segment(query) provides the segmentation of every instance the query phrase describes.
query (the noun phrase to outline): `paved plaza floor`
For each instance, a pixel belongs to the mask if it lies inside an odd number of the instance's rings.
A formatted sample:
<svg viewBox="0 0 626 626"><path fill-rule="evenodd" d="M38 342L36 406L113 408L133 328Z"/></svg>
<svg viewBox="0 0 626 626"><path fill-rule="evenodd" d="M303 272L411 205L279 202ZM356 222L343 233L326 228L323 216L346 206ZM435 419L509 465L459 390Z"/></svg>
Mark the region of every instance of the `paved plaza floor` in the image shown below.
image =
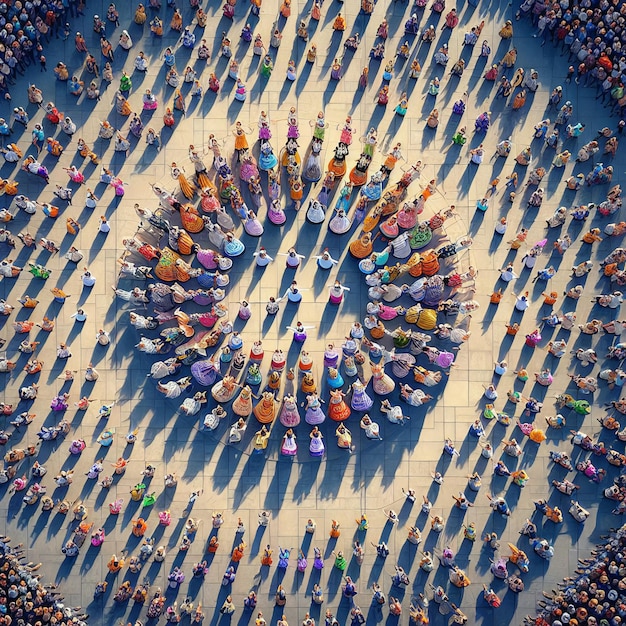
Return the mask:
<svg viewBox="0 0 626 626"><path fill-rule="evenodd" d="M0 254L21 266L40 261L53 271L46 282L27 273L0 282L0 296L18 308L1 322L7 357L19 360L15 372L0 375L0 400L17 405L19 388L33 379L21 371L28 358L16 350L23 336L12 334L14 320L55 318L54 332L32 331L43 366L33 425L15 432L7 448L37 443L36 431L61 419L48 406L59 391L69 391L71 432L62 440L41 443L36 458L49 469L43 482L55 499L82 500L94 525L106 529L106 540L98 550L85 544L76 560L60 553L76 525L69 517L22 504L23 493L0 492L1 532L26 545L30 560L43 562L45 581L59 583L69 605L87 607L92 625L145 621L145 607L113 603L113 594L125 579L167 589L167 575L178 564L187 576L178 592L167 591L168 605L189 595L204 608L205 623L253 621L256 612L244 611L243 602L251 589L258 593L258 608L272 625L284 613L291 625L300 623L308 611L320 623L328 607L344 625L351 610L331 551L343 550L349 558L356 538L366 547L362 566L351 557L346 572L357 584L356 602L370 622L408 623L410 598L440 583L473 624L519 624L542 596L568 574L608 529L620 523L598 486L574 471L569 478L581 487L575 496L592 514L583 526L566 513L562 525L536 518L540 536L552 541L556 554L551 563L538 558L518 531L534 511L533 501L545 497L566 511L570 502L549 484L565 473L549 462L548 450L558 448L577 458L568 429L597 434L622 452L624 447L598 425L605 403L620 396L602 384L588 416L567 413L567 429L547 429L548 440L539 446L525 438L516 427L483 421L497 459L503 439L515 436L524 449L516 464L531 476L524 490L492 474L492 465L467 429L484 409L483 386L495 381L500 395L495 408L503 409L509 389L545 402L537 422L557 413L553 397L566 390L577 397L568 374L601 371L612 337L542 329L543 339L535 350L524 346L524 335L533 331L551 310L543 304L542 290L559 293L555 311L575 311L579 322L614 319L614 311L592 307L593 296L612 290L598 263L619 243L617 236L590 246L578 241L591 224L603 228L609 219L595 216L585 224L568 220L561 232L544 226L557 207L605 200L607 185L568 191L563 181L573 173L590 172L591 162L551 168L553 153L540 142L532 141L532 167L544 165L546 198L540 210L526 208L528 169L517 166L512 158L531 143L534 125L557 111L546 111L551 90L559 83L586 132L562 144L574 154L604 126L617 127L591 89L564 83L568 59L549 43L541 48L529 22L514 20L516 2L458 2L459 27L442 31L443 18L426 9L419 12L420 30L431 22L438 33L432 45L411 37L409 61L396 60L387 108L376 103L384 66L368 59L380 21L388 19L387 60L405 40L403 25L410 15L410 3L379 0L371 17L362 14L357 0L325 0L320 21L310 21L311 1L293 0L290 19L279 18L279 0L264 0L259 18L251 16L245 0L237 2L234 22L222 18L220 3L210 0L205 30L192 23L198 44L204 37L213 54L207 65L183 47L169 25L173 9L160 9L166 28L162 39L133 23L134 3L119 1L120 27L106 26L114 45L125 28L135 42L129 53L115 46L114 78L96 102L70 95L66 83L56 82L51 69L60 59L90 82L72 40L53 39L47 52L49 72L33 68L12 89L13 105L27 105L26 84L33 81L79 128L59 160L46 156L51 182L47 185L7 162L0 175L19 180L21 194L51 203L54 183L67 184L64 168L76 164L88 178L56 221L37 213L29 218L2 195L0 202L18 213L8 228L60 241L60 254L0 244ZM231 413L213 433L201 430L205 410L190 418L177 411L182 400L165 399L146 375L156 358L134 349L142 334L129 324L129 304L114 296L124 239L137 232L139 220L132 206L158 207L151 185L179 192L169 168L174 161L193 174L187 147L197 145L209 165L208 137L213 134L229 160L233 157L235 123L240 120L258 157L257 123L261 109L269 114L276 153L286 140L288 110L297 109L304 157L319 109L328 121L321 162L328 163L347 114L352 116L356 136L348 158L348 171L357 162L361 138L374 126L380 140L369 174L376 170L397 141L404 157L390 177L393 184L419 158L425 167L407 193L410 200L433 178L438 190L426 205L423 218L454 205L456 213L432 239L435 248L470 234L474 243L468 251L442 263L442 274L476 268L475 292L463 286L458 299L475 299L481 307L471 315L471 338L458 349L454 366L440 385L428 390L435 399L421 408L403 406L412 418L403 427L386 422L377 395L371 415L380 425L382 441L367 440L355 412L346 423L354 436L352 453L335 446L335 422L321 425L327 451L322 459L309 456L307 423L295 429L300 450L294 459L279 454L284 428L277 423L265 454L253 454L254 416L241 444L228 444ZM225 302L247 353L257 338L265 346L264 383L273 349L287 353L287 367L297 368L299 349L287 327L298 320L310 328L306 346L323 400L329 401L322 356L329 341L340 347L355 320L364 320L368 289L347 245L361 234L358 224L341 237L327 230L334 200L321 227L306 222L304 210L320 185L307 185L301 212L292 210L285 179L282 190L288 221L280 229L266 220L266 207L258 213L266 231L258 241L236 228L247 252L234 260ZM128 156L114 152L112 143L98 139L99 121L106 120L127 134L129 119L115 113L114 98L123 68L132 76L131 109L141 113L142 94L150 87L160 106L145 122L161 132L161 150L133 138ZM186 116L177 113L174 129L161 127L165 106L172 106L173 90L165 84L164 48L174 46L178 71L191 64L206 90L210 71L217 73L223 88L187 102ZM538 70L540 87L517 112L482 77L491 63L498 63L510 45L518 49L518 67ZM531 554L525 592L515 596L489 570L493 552L480 537L497 531L505 555L508 541ZM108 574L106 565L112 553L137 555L141 541L131 534L131 521L142 514L149 532L168 551L164 563L146 562L139 574ZM448 545L473 583L462 591L448 583L448 569L437 566L430 575L419 570L420 550L407 541L407 525L416 525L424 535L419 549L440 553ZM527 244L549 238L536 270L552 264L559 271L549 284L531 281L535 274L520 265L527 246L514 253L507 244L523 226L529 229ZM238 36L247 21L268 45L275 21L284 33L270 79L260 77L260 59ZM126 183L123 198L98 181L100 167L89 164L75 152L78 136L94 148L102 162ZM215 511L224 514L219 546L203 583L192 579L191 566L204 558ZM558 336L568 339L568 350L594 345L601 361L587 369L569 353L559 361L547 352L547 342ZM235 84L219 51L222 31L227 31L249 95L244 103L234 100ZM104 457L105 475L120 455L131 461L107 492L84 475L97 458ZM221 585L234 543L238 517L244 522L247 547L231 589ZM87 14L72 23L102 63L91 15L106 13L106 1L88 0ZM129 496L147 463L157 467L147 489L156 493L156 504L145 510ZM201 489L192 514L202 522L189 551L179 552L188 497ZM371 605L371 585L377 581L404 606L400 619ZM295 277L304 295L300 306L284 302L275 318L264 314L268 297L282 295ZM487 59L462 44L465 31L481 22L493 54ZM513 513L507 522L493 514L486 494L505 495ZM433 502L432 514L444 517L445 531L435 534L419 506L423 495ZM497 175L502 181L486 213L476 213L476 204ZM328 290L336 277L350 289L339 307L328 304ZM305 258L296 273L285 271L283 253L293 245ZM390 587L395 563L406 569L411 583L405 590ZM326 247L339 264L329 273L318 268L314 257ZM73 467L76 479L68 489L54 489L53 476ZM505 599L496 612L482 600L483 582ZM521 182L512 204L503 189L505 177L516 170ZM591 257L595 265L585 280L572 279L570 268ZM533 374L544 367L552 368L554 383L548 388L532 384ZM263 270L255 267L252 254L262 244L275 261ZM568 231L575 243L563 256L552 250L554 239ZM508 285L499 282L499 270L510 260L521 277ZM474 119L490 110L493 124L486 134L474 134ZM528 290L531 306L523 315L514 313L515 295ZM133 60L140 49L151 61L146 75L133 71ZM79 268L62 257L72 244L86 253ZM495 144L510 137L514 146L508 159L495 157ZM469 149L485 144L485 160L481 166L469 165ZM115 429L113 446L104 449L95 440L106 426ZM455 509L453 497L463 490L475 504L465 512ZM508 18L514 21L513 42L501 42L497 32ZM287 571L277 570L278 547L293 549ZM94 288L83 290L80 277L83 264L98 278ZM433 55L446 42L449 48L449 68L434 64ZM476 470L484 477L479 493L467 490L467 477ZM453 132L465 125L469 140L462 149L451 143ZM261 567L260 554L267 543L275 550L272 568ZM358 31L362 40L356 52L344 52L344 39ZM232 617L220 615L219 609L229 591L237 610ZM76 218L83 228L75 238L65 233L65 217ZM249 301L253 316L246 322L235 319L240 301ZM299 382L283 374L280 396L299 390ZM67 451L72 439L83 438L88 447L78 458ZM577 282L586 287L577 303L561 294ZM475 544L463 539L463 525L474 521L479 537ZM404 90L409 98L407 117L396 116L394 108ZM460 454L454 460L442 453L444 438L453 439ZM326 600L321 607L310 602L314 582L322 586ZM17 300L25 293L41 301L35 309L20 309ZM468 92L465 116L452 115L452 103ZM56 285L72 295L63 305L54 302L50 289ZM83 373L91 361L101 375L95 384L84 382ZM461 79L448 74L459 55L468 63ZM95 211L83 207L87 186L100 198ZM333 32L332 22L340 10L348 22L345 33ZM55 358L60 342L70 344L72 356L67 363ZM435 105L441 113L438 129L427 128L426 118ZM327 558L322 572L312 569L314 546ZM423 68L418 80L409 79L409 63L417 56ZM343 78L330 81L331 64L342 56ZM309 23L309 43L295 36L300 18ZM295 571L299 548L310 558L306 573ZM287 589L286 607L273 605L278 583ZM169 527L158 526L158 512L169 508L174 520ZM387 541L391 555L379 560L372 543ZM26 152L31 135L17 130L12 138ZM493 364L506 358L509 373L494 379ZM87 411L77 411L72 404L85 395L94 400ZM124 498L122 514L111 517L107 503ZM109 420L98 420L98 407L115 402ZM290 58L297 62L297 80L284 80ZM100 327L112 335L109 347L95 343ZM107 579L108 593L93 601L95 584ZM509 221L506 235L496 235L493 228L503 215ZM164 489L164 477L174 471L179 479L176 489ZM185 26L194 17L188 2L179 1ZM356 518L364 513L370 522L368 532L357 532ZM526 366L532 378L523 385L512 372ZM312 42L317 45L317 61L307 64L304 55ZM617 152L614 183L622 179L623 153ZM500 305L490 305L490 294L501 286L505 291ZM368 88L359 89L359 77L364 66L370 67ZM428 96L429 82L441 78L440 96ZM342 525L339 539L328 539L333 518ZM389 330L411 326L400 317L385 324ZM521 324L517 337L506 336L506 322ZM272 516L267 528L256 525L262 509ZM67 368L78 372L71 384L58 379ZM145 283L121 278L120 288L145 287ZM432 605L431 624L449 623ZM42 121L43 112L30 105L31 124ZM98 232L101 214L111 223L108 235ZM127 447L124 436L136 428L138 441ZM80 324L71 317L80 306L88 318ZM384 514L392 508L400 515L394 527ZM314 535L304 534L309 517L318 524ZM411 488L419 500L411 505L402 491ZM17 472L28 474L34 459L26 459ZM439 487L430 475L441 470L445 482ZM204 248L209 244L205 233L194 237ZM366 363L359 371L367 382L371 371ZM63 134L44 121L45 132ZM390 402L400 405L397 387ZM376 251L387 245L379 236ZM413 304L406 295L398 303Z"/></svg>

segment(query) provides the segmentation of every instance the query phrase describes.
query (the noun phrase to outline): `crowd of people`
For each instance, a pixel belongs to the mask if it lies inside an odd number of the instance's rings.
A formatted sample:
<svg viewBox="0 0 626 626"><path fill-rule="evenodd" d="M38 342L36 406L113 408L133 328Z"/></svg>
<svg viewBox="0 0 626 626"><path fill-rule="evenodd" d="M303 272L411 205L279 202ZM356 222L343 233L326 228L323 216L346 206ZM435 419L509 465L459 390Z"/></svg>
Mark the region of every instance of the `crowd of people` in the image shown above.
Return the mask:
<svg viewBox="0 0 626 626"><path fill-rule="evenodd" d="M39 66L41 71L46 70L46 47L52 38L68 38L70 34L70 25L68 20L82 13L83 4L77 0L70 0L66 6L62 0L17 0L0 3L0 93L5 100L12 100L11 86L15 84L18 75L24 76L28 72Z"/></svg>
<svg viewBox="0 0 626 626"><path fill-rule="evenodd" d="M37 573L41 565L26 561L22 544L12 547L10 538L2 536L0 540L0 596L3 609L0 621L4 626L33 624L55 624L67 626L87 626L89 616L78 607L68 607L62 595L57 591L55 585L43 585L42 575Z"/></svg>
<svg viewBox="0 0 626 626"><path fill-rule="evenodd" d="M537 27L536 38L540 38L542 47L548 40L560 50L562 56L568 55L567 59L570 64L563 80L568 83L573 79L577 84L595 86L597 97L623 120L626 103L624 88L626 81L626 55L621 51L626 41L626 9L623 3L618 0L604 0L597 2L546 2L542 0L523 0L515 18L529 17Z"/></svg>
<svg viewBox="0 0 626 626"><path fill-rule="evenodd" d="M542 608L538 616L526 618L525 623L534 626L563 626L568 624L576 626L612 626L622 624L626 616L626 605L623 594L626 574L626 564L624 554L626 543L626 526L623 526L605 539L588 558L579 558L578 569L551 593L544 592L546 600L539 602Z"/></svg>

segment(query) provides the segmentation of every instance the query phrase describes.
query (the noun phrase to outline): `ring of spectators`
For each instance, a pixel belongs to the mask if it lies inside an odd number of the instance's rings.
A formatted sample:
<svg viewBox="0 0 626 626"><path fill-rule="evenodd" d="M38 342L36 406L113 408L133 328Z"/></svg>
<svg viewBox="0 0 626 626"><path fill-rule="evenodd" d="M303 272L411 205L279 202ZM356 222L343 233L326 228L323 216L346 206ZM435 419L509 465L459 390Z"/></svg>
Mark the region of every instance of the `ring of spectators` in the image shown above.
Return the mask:
<svg viewBox="0 0 626 626"><path fill-rule="evenodd" d="M0 96L7 100L11 100L10 87L15 83L18 74L25 74L29 66L40 65L40 71L47 71L44 51L51 38L68 37L70 33L69 25L66 20L81 14L84 6L82 0L69 0L66 8L62 0L5 0L0 3Z"/></svg>
<svg viewBox="0 0 626 626"><path fill-rule="evenodd" d="M568 578L555 595L551 597L544 593L549 600L540 602L543 610L534 618L526 617L526 624L537 626L618 626L626 622L626 525L611 534L603 545L599 545L590 559L580 561L580 565L575 578Z"/></svg>
<svg viewBox="0 0 626 626"><path fill-rule="evenodd" d="M607 107L611 108L611 114L618 114L623 119L626 107L626 3L621 0L562 0L550 3L543 0L524 0L515 18L530 17L538 31L532 36L541 39L543 47L547 41L560 48L561 56L567 55L571 65L565 79L567 83L573 77L577 84L596 87L596 97Z"/></svg>
<svg viewBox="0 0 626 626"><path fill-rule="evenodd" d="M10 548L10 538L0 536L0 626L41 626L47 624L70 626L87 626L85 619L89 617L77 609L65 606L62 596L55 590L55 586L44 586L41 582L41 576L36 573L41 564L26 563L20 545Z"/></svg>

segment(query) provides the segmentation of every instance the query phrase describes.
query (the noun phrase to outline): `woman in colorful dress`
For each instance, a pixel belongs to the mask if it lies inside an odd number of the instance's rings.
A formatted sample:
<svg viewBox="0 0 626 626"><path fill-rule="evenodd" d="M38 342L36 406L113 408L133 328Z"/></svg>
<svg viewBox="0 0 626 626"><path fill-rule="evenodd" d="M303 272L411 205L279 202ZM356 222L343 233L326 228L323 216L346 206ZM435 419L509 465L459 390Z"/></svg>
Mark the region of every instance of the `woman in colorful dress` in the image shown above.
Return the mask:
<svg viewBox="0 0 626 626"><path fill-rule="evenodd" d="M281 454L288 456L295 456L297 453L297 448L296 437L292 429L290 427L286 432L283 438L281 448Z"/></svg>
<svg viewBox="0 0 626 626"><path fill-rule="evenodd" d="M235 130L232 132L235 136L235 149L237 152L237 162L240 162L242 154L248 151L249 147L246 136L246 133L242 126L241 122L237 122L235 126Z"/></svg>
<svg viewBox="0 0 626 626"><path fill-rule="evenodd" d="M345 394L339 389L330 391L330 399L328 415L333 421L344 421L351 415L351 408L345 403L344 398Z"/></svg>
<svg viewBox="0 0 626 626"><path fill-rule="evenodd" d="M310 433L310 440L309 451L311 456L316 457L323 457L325 450L325 446L323 440L323 436L316 425Z"/></svg>

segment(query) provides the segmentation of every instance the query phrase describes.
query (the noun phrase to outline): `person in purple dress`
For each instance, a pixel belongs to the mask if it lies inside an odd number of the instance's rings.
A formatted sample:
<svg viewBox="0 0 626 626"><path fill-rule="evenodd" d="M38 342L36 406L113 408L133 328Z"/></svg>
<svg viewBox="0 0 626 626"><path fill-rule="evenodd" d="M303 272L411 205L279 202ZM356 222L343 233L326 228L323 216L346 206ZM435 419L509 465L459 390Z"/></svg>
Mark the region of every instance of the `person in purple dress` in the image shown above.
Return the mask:
<svg viewBox="0 0 626 626"><path fill-rule="evenodd" d="M289 326L285 327L289 330L293 332L293 340L298 343L302 343L307 340L307 335L306 331L310 329L314 329L314 326L304 326L299 320L295 327Z"/></svg>
<svg viewBox="0 0 626 626"><path fill-rule="evenodd" d="M310 455L314 457L323 457L325 450L325 446L323 441L323 437L317 426L314 427L310 434L310 443L309 447Z"/></svg>
<svg viewBox="0 0 626 626"><path fill-rule="evenodd" d="M352 396L350 404L351 408L356 411L365 412L369 410L373 405L373 401L367 393L365 386L358 378L352 385Z"/></svg>

